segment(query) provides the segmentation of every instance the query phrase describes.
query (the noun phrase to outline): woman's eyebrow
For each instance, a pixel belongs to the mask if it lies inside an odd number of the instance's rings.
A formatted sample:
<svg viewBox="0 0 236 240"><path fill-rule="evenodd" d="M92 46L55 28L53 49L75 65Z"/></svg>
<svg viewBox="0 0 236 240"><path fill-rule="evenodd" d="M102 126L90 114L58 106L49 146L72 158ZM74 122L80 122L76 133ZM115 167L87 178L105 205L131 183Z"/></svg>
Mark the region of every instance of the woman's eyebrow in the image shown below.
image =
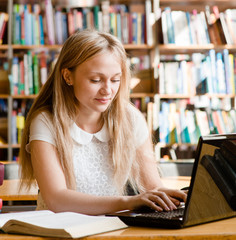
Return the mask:
<svg viewBox="0 0 236 240"><path fill-rule="evenodd" d="M89 72L92 74L96 74L100 75L105 76L105 74L100 72L93 71ZM122 75L122 73L120 72L116 73L112 76Z"/></svg>

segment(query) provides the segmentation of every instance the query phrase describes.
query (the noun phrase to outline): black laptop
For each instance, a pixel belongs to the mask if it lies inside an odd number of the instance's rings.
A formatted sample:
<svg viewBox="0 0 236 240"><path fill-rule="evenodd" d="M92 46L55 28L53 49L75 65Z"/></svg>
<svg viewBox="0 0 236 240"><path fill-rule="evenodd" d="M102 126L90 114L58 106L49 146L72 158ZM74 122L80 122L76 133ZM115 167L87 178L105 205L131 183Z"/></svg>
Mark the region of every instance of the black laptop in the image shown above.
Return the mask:
<svg viewBox="0 0 236 240"><path fill-rule="evenodd" d="M132 226L139 226L161 228L159 227L170 228L181 228L232 217L236 216L236 134L217 134L200 137L197 148L188 195L186 203L182 203L177 210L166 212L156 212L149 209L133 211L124 211L114 214L117 216L126 224Z"/></svg>

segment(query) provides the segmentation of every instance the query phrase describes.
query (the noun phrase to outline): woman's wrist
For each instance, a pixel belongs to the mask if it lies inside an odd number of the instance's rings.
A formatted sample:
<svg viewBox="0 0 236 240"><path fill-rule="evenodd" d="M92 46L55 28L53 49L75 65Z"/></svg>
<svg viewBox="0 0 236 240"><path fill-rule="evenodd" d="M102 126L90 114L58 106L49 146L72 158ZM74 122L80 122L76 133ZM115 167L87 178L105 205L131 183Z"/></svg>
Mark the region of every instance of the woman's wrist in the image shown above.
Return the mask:
<svg viewBox="0 0 236 240"><path fill-rule="evenodd" d="M130 201L131 196L121 196L121 198L118 206L122 209L119 210L131 210Z"/></svg>

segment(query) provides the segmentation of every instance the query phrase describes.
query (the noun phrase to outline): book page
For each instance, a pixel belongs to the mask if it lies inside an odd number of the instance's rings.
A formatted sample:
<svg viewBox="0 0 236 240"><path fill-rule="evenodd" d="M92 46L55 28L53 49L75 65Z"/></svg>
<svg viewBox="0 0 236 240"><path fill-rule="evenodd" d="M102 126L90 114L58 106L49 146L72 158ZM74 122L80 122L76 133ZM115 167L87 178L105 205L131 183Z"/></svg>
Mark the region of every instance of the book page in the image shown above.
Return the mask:
<svg viewBox="0 0 236 240"><path fill-rule="evenodd" d="M45 236L66 237L79 238L77 237L87 236L91 235L119 229L128 227L117 217L91 216L70 212L55 213L48 211L35 211L35 214L26 212L22 213L14 214L7 214L12 216L5 217L5 222L6 224L2 227L3 231L11 233L21 233L25 234ZM27 216L22 215L25 213Z"/></svg>
<svg viewBox="0 0 236 240"><path fill-rule="evenodd" d="M1 214L0 221L0 228L2 228L5 223L9 220L13 219L18 220L23 220L29 218L31 219L32 217L43 216L53 215L55 214L51 211L47 210L44 210L40 211L29 211L21 212L11 213L7 213Z"/></svg>
<svg viewBox="0 0 236 240"><path fill-rule="evenodd" d="M70 212L61 212L63 213L44 214L32 215L32 216L17 218L17 220L21 220L27 223L41 227L55 229L65 229L69 227L84 225L88 224L92 224L91 226L96 223L105 219L107 219L107 217L103 216L91 216Z"/></svg>

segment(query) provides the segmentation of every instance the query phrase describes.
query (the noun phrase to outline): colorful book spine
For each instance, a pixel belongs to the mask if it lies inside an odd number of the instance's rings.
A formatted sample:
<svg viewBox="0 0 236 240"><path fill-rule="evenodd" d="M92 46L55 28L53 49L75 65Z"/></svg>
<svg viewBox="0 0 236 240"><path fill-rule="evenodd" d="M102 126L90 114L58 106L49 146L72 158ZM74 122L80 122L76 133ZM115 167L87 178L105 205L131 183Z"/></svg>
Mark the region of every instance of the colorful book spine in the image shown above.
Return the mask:
<svg viewBox="0 0 236 240"><path fill-rule="evenodd" d="M34 86L33 84L34 88L34 94L38 94L39 92L39 68L38 57L39 56L35 55L33 57L33 78L34 76L33 80Z"/></svg>
<svg viewBox="0 0 236 240"><path fill-rule="evenodd" d="M47 28L47 32L48 36L49 45L54 45L55 43L55 30L53 18L53 10L51 0L45 0L46 19Z"/></svg>
<svg viewBox="0 0 236 240"><path fill-rule="evenodd" d="M30 95L34 93L33 88L34 90L33 71L33 67L32 52L30 51L29 50L27 54L28 70L28 75L29 89L29 93Z"/></svg>
<svg viewBox="0 0 236 240"><path fill-rule="evenodd" d="M43 20L42 15L39 15L39 32L40 44L42 45L46 44L44 42L44 31Z"/></svg>
<svg viewBox="0 0 236 240"><path fill-rule="evenodd" d="M19 144L21 143L23 131L25 123L25 117L20 113L18 113L16 117L16 121L17 135L17 143Z"/></svg>
<svg viewBox="0 0 236 240"><path fill-rule="evenodd" d="M13 85L12 83L13 87L13 95L17 95L18 93L18 83L19 79L18 81L19 75L19 64L18 66L19 61L18 57L14 57L13 59L12 68L12 81Z"/></svg>
<svg viewBox="0 0 236 240"><path fill-rule="evenodd" d="M19 63L20 75L19 81L19 85L18 89L19 89L18 93L23 95L24 93L25 95L24 82L24 63L22 59Z"/></svg>

